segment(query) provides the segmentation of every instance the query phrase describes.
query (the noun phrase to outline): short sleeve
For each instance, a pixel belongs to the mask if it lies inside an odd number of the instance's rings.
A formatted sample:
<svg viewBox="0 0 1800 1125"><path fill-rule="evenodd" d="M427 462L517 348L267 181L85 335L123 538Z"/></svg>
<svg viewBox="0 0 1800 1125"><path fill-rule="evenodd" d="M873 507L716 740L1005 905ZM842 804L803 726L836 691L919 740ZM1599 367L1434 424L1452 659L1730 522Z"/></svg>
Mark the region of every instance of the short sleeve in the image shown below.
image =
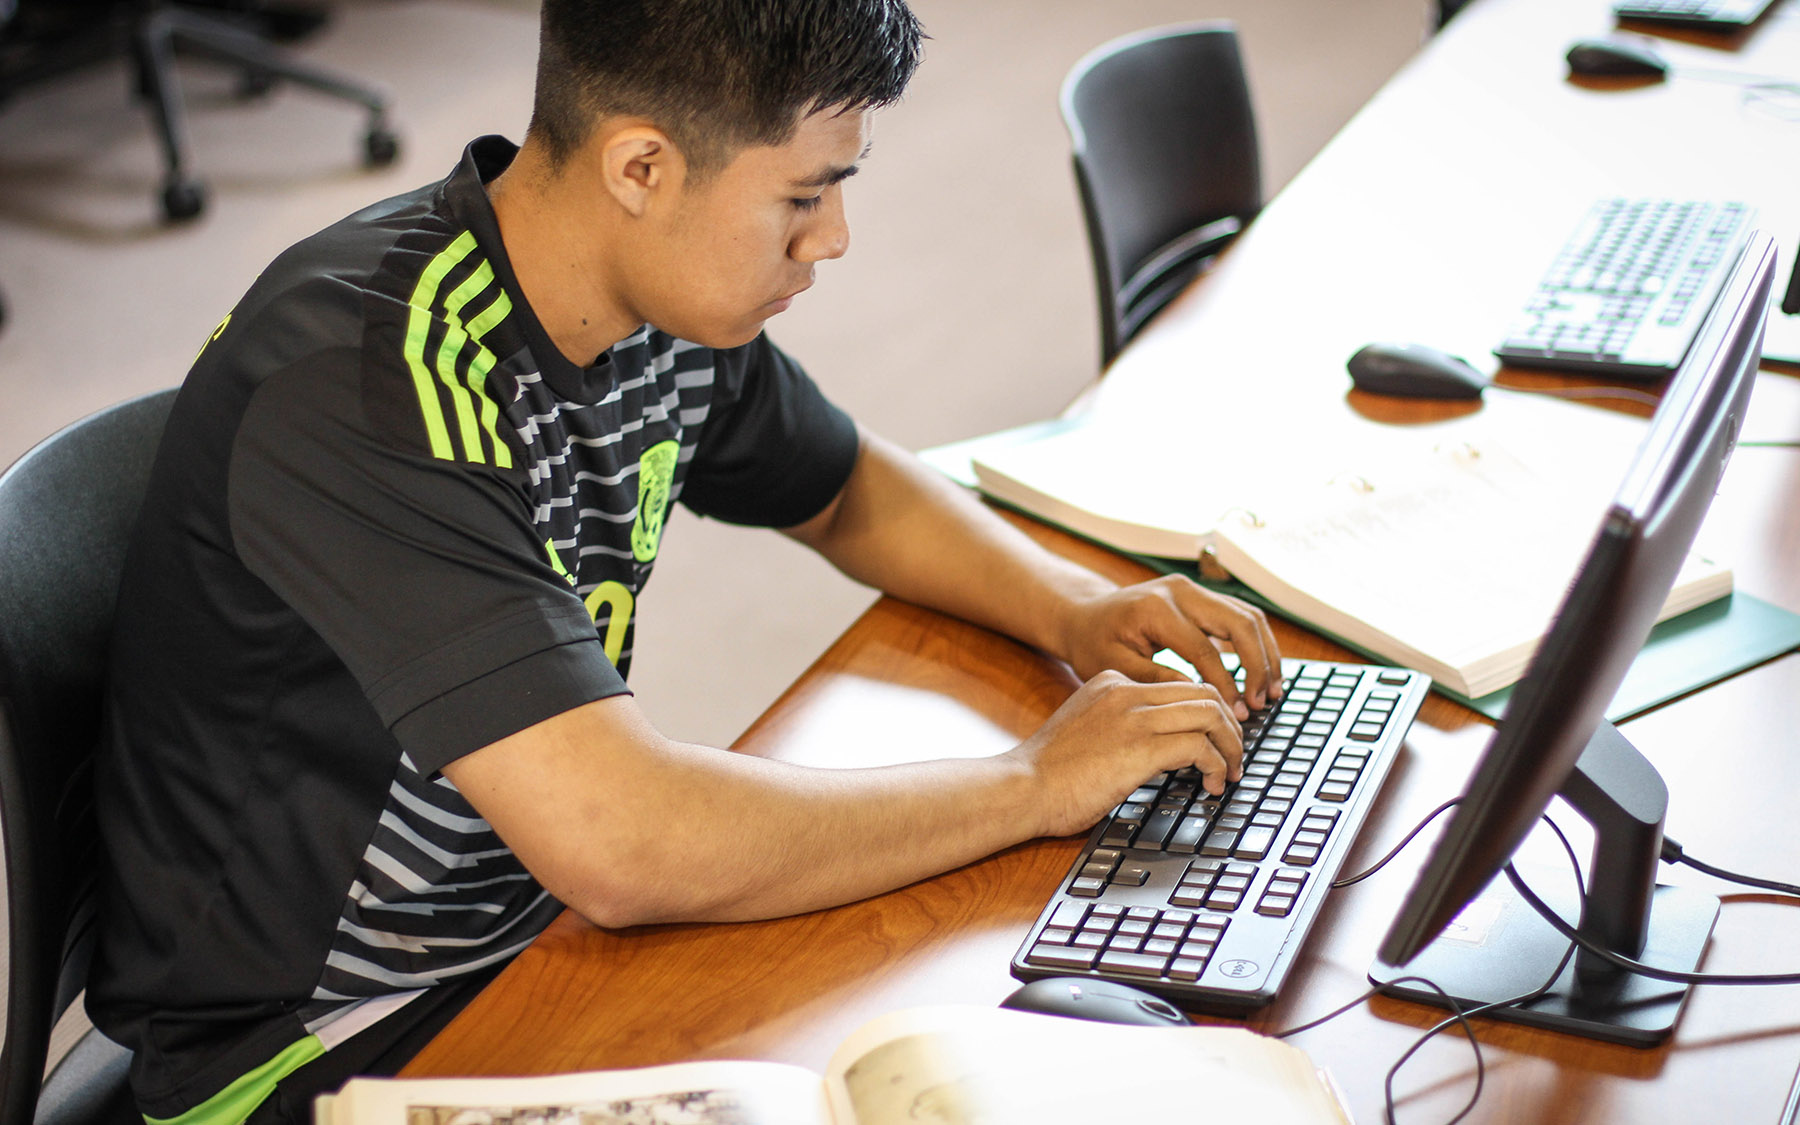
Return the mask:
<svg viewBox="0 0 1800 1125"><path fill-rule="evenodd" d="M714 399L681 493L681 501L696 512L733 523L785 528L801 523L822 511L841 490L855 464L860 442L853 419L829 401L801 368L762 334L743 347L716 353Z"/></svg>
<svg viewBox="0 0 1800 1125"><path fill-rule="evenodd" d="M371 705L421 770L431 772L469 752L581 704L627 691L621 676L607 659L583 602L553 567L546 546L537 542L518 472L436 458L404 447L366 421L355 380L326 379L291 370L268 378L254 393L232 447L227 494L232 542L242 562L326 642L358 682Z"/></svg>

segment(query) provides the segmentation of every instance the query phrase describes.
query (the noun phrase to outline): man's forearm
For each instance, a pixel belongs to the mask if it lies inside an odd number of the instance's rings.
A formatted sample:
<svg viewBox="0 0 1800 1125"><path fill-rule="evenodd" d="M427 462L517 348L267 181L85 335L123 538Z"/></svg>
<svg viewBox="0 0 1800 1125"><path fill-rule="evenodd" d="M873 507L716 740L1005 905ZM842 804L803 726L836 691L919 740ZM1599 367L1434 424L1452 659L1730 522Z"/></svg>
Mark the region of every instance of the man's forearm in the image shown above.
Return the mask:
<svg viewBox="0 0 1800 1125"><path fill-rule="evenodd" d="M879 894L973 861L1031 837L1082 832L1154 773L1195 766L1215 793L1241 760L1242 742L1213 689L1187 682L1142 684L1110 671L1093 676L1030 737L1003 754L841 770L807 767L674 742L657 734L630 696L615 696L577 707L452 762L443 771L546 889L592 922L609 928L659 922L751 920L808 911Z"/></svg>
<svg viewBox="0 0 1800 1125"><path fill-rule="evenodd" d="M665 740L654 732L628 696L579 707L453 764L445 771L553 895L597 924L614 927L660 922L749 920L803 912L878 894L974 860L1049 828L1030 771L1008 758L946 760L849 771L809 768Z"/></svg>
<svg viewBox="0 0 1800 1125"><path fill-rule="evenodd" d="M1068 614L1075 602L1105 594L1116 587L1108 580L1046 551L956 484L946 480L908 453L873 435L865 435L861 457L827 521L789 530L852 577L900 598L995 629L1058 656L1066 657Z"/></svg>

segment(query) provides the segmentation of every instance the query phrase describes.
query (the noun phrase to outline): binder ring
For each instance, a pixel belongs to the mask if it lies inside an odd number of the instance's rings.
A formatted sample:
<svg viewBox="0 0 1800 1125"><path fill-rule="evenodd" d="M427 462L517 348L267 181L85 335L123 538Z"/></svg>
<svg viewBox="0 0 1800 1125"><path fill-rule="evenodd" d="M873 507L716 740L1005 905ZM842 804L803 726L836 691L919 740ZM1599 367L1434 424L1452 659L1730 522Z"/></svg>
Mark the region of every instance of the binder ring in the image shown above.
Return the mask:
<svg viewBox="0 0 1800 1125"><path fill-rule="evenodd" d="M1225 510L1219 517L1221 521L1235 513L1241 520L1247 523L1250 527L1259 529L1265 526L1265 521L1252 510L1238 506L1234 506Z"/></svg>

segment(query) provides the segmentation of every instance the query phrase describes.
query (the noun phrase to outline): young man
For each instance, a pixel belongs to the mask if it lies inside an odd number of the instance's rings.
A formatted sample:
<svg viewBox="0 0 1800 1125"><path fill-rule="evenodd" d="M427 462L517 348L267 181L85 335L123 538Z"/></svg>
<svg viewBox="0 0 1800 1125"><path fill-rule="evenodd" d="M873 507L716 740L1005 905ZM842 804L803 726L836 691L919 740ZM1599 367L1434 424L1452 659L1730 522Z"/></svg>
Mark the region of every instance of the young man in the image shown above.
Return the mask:
<svg viewBox="0 0 1800 1125"><path fill-rule="evenodd" d="M848 246L842 188L868 150L871 111L898 99L917 61L920 32L902 0L546 0L535 113L522 149L494 137L473 142L449 179L358 213L285 252L223 321L194 364L170 421L121 594L109 730L96 786L110 860L101 952L88 996L95 1023L134 1051L133 1088L147 1118L188 1123L305 1118L311 1095L354 1073L392 1071L566 904L599 926L768 917L829 906L901 886L1038 835L1084 830L1153 772L1197 764L1215 792L1238 770L1244 707L1209 638L1228 638L1245 661L1250 706L1278 691L1278 653L1265 621L1252 609L1172 578L1124 589L1054 557L837 410L761 330ZM674 499L707 516L780 528L862 582L1017 636L1092 677L1041 730L1004 756L870 770L810 770L674 742L656 733L625 689L633 616ZM1167 646L1204 671L1197 686L1150 661Z"/></svg>

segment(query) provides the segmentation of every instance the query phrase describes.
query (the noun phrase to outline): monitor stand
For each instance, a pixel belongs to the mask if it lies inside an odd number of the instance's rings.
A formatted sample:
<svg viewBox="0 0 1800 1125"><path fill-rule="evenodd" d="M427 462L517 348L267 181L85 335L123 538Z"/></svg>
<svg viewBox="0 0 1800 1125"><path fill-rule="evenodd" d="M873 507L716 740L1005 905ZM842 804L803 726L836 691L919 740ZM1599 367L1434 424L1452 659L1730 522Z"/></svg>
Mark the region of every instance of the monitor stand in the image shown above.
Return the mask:
<svg viewBox="0 0 1800 1125"><path fill-rule="evenodd" d="M1654 767L1609 723L1602 723L1566 780L1560 795L1594 828L1595 840L1585 900L1577 902L1573 876L1566 868L1544 878L1525 871L1527 886L1565 918L1580 917L1580 932L1629 957L1660 968L1689 972L1696 970L1719 911L1719 899L1703 892L1656 883L1668 789ZM1422 977L1441 987L1463 1010L1525 994L1542 986L1571 944L1525 903L1502 874L1452 921L1443 934L1403 968L1376 963L1369 978L1387 994L1444 1007L1442 996L1408 977ZM1626 972L1580 950L1547 993L1533 1003L1486 1011L1485 1016L1631 1045L1654 1046L1672 1033L1691 987Z"/></svg>

